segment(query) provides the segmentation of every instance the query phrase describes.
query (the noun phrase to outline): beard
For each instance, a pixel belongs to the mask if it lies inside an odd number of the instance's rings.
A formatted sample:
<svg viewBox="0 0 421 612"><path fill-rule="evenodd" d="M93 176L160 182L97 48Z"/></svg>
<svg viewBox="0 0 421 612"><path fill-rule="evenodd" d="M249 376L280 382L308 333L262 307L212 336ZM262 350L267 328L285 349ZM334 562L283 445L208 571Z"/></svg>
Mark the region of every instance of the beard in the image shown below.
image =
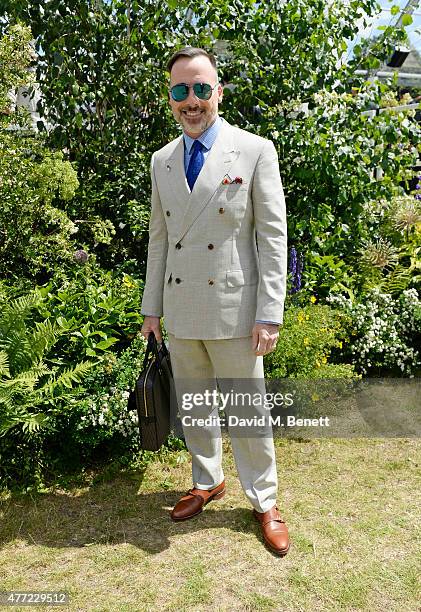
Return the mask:
<svg viewBox="0 0 421 612"><path fill-rule="evenodd" d="M216 119L216 113L209 109L191 108L193 109L184 109L175 113L175 118L182 126L185 132L192 134L199 135L205 131ZM194 112L200 111L199 115L190 118L183 110Z"/></svg>

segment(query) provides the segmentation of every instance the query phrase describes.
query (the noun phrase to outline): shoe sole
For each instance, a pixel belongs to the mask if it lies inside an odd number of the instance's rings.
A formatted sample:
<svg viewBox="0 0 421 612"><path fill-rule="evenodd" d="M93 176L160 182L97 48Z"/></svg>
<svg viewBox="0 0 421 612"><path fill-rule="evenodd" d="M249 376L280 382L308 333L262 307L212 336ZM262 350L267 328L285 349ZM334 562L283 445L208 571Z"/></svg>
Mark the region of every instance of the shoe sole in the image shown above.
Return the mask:
<svg viewBox="0 0 421 612"><path fill-rule="evenodd" d="M212 501L222 499L227 491L224 488L221 492L214 496L213 496L207 500L199 511L195 513L182 518L173 518L171 515L171 519L175 522L179 522L187 520L196 516L202 513L205 506Z"/></svg>

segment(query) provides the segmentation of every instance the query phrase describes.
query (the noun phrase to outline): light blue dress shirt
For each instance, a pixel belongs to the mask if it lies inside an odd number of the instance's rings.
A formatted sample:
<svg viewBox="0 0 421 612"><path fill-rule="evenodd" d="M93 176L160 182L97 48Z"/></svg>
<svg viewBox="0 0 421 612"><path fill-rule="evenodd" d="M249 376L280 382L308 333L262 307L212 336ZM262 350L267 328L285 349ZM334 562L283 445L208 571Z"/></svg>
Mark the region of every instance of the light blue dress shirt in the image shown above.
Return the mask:
<svg viewBox="0 0 421 612"><path fill-rule="evenodd" d="M216 139L224 119L222 117L218 116L214 123L208 128L197 138L202 144L204 148L203 153L205 161ZM185 174L187 172L192 152L192 147L195 141L196 140L192 138L185 133L183 133L184 143L184 162ZM263 323L279 325L279 322L256 320L257 323ZM152 317L156 315L148 315Z"/></svg>
<svg viewBox="0 0 421 612"><path fill-rule="evenodd" d="M219 115L214 123L208 128L197 138L202 144L204 148L203 150L204 160L206 160L211 148L214 143L224 120ZM192 147L195 141L196 140L192 138L185 133L183 134L184 140L184 166L186 175L192 152Z"/></svg>

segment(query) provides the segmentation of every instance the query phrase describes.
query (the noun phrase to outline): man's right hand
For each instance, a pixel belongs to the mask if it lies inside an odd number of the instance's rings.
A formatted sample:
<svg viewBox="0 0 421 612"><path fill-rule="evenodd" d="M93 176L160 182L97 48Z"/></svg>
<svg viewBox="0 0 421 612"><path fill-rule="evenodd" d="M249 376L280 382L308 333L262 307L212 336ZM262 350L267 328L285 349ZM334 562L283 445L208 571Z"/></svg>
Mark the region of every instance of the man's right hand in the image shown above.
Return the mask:
<svg viewBox="0 0 421 612"><path fill-rule="evenodd" d="M141 330L141 334L147 339L150 332L153 332L158 343L162 343L162 335L160 323L160 317L150 316L145 316Z"/></svg>

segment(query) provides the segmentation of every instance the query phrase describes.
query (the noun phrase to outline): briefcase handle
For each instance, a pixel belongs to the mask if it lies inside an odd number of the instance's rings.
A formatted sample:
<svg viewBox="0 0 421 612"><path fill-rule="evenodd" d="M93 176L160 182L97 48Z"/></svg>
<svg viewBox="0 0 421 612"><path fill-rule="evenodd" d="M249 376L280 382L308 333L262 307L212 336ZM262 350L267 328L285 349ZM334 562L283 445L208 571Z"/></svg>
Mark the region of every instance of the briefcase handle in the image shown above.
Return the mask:
<svg viewBox="0 0 421 612"><path fill-rule="evenodd" d="M159 350L158 345L154 332L151 331L148 336L147 346L144 359L143 366L145 368L149 360L151 354L152 352L158 363L161 363L163 357L168 355L168 351L166 346L163 341Z"/></svg>

